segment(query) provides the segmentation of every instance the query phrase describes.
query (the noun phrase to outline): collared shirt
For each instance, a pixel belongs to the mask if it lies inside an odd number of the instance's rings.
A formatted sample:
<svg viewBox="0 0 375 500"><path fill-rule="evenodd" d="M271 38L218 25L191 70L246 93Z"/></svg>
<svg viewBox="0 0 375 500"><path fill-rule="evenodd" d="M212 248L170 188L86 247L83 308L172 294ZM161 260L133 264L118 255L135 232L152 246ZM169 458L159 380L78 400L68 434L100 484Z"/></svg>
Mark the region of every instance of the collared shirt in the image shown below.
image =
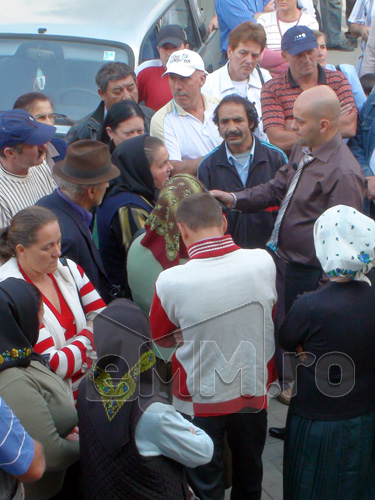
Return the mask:
<svg viewBox="0 0 375 500"><path fill-rule="evenodd" d="M347 64L339 64L338 66L339 70L345 75L348 80L351 87L358 111L360 112L364 103L366 102L367 98L364 92L357 73L355 67L351 65ZM337 70L335 65L330 64L326 64L325 69L335 71Z"/></svg>
<svg viewBox="0 0 375 500"><path fill-rule="evenodd" d="M315 160L305 167L300 177L280 228L278 243L278 252L280 256L289 262L311 265L320 269L320 264L316 257L313 236L313 227L316 220L326 209L339 204L351 206L361 211L364 197L366 182L360 166L342 140L341 136L338 132L335 137L318 149L313 152ZM280 168L277 172L274 179L264 184L237 193L237 203L236 208L245 212L254 212L280 203L285 196L295 172L295 167L301 159L303 154L302 148L298 143L293 149L288 164Z"/></svg>
<svg viewBox="0 0 375 500"><path fill-rule="evenodd" d="M261 99L263 119L263 124L265 131L269 127L285 127L285 121L293 119L293 106L296 99L303 91L293 79L290 68L289 67L288 71L278 77L272 79L263 86L261 94ZM328 85L334 90L341 104L350 104L355 107L355 102L349 82L342 72L328 70L322 68L318 63L318 85Z"/></svg>
<svg viewBox="0 0 375 500"><path fill-rule="evenodd" d="M375 2L372 0L357 0L355 3L348 20L349 23L354 23L362 25L371 26L371 21L375 13ZM367 43L362 37L361 42L362 55L359 58L356 68L358 74L361 74L361 67L363 58L363 54L366 48Z"/></svg>
<svg viewBox="0 0 375 500"><path fill-rule="evenodd" d="M225 143L226 152L228 160L236 169L241 180L245 187L248 176L250 167L253 160L254 154L255 145L255 141L253 140L251 149L246 153L248 158L244 166L229 149L226 142Z"/></svg>
<svg viewBox="0 0 375 500"><path fill-rule="evenodd" d="M203 157L209 153L222 142L217 128L212 119L214 111L219 102L215 97L202 95L205 110L203 123L197 118L186 111L176 103L174 99L156 113L151 120L151 135L162 140L167 148L170 156L170 160L181 161Z"/></svg>
<svg viewBox="0 0 375 500"><path fill-rule="evenodd" d="M227 95L238 94L238 90L235 86L229 74L229 68L230 60L226 65L210 74L206 76L206 81L202 89L202 94L213 96L220 100ZM262 82L257 68L255 68L249 76L247 83L247 99L255 105L260 121L262 116L261 109L261 97ZM263 124L261 120L255 133L260 139L268 142L267 136L263 130ZM259 68L264 81L267 82L272 78L270 73L267 70Z"/></svg>
<svg viewBox="0 0 375 500"><path fill-rule="evenodd" d="M69 204L79 216L82 220L85 225L89 230L91 235L90 227L92 222L93 216L94 215L83 207L79 205L69 198L63 194L59 187L57 190L57 194Z"/></svg>

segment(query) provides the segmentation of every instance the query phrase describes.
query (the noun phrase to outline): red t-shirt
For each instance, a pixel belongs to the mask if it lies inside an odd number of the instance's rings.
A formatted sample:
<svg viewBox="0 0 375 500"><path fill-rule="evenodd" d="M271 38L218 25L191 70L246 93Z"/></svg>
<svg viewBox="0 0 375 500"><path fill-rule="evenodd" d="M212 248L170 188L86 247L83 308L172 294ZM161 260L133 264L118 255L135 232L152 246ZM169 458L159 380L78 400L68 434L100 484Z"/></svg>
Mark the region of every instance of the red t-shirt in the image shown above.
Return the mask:
<svg viewBox="0 0 375 500"><path fill-rule="evenodd" d="M151 108L155 111L157 111L170 101L172 97L171 91L169 85L169 80L168 76L162 77L165 70L160 60L152 60L144 62L140 65L137 71L137 79L139 98L139 103L144 101L145 105Z"/></svg>

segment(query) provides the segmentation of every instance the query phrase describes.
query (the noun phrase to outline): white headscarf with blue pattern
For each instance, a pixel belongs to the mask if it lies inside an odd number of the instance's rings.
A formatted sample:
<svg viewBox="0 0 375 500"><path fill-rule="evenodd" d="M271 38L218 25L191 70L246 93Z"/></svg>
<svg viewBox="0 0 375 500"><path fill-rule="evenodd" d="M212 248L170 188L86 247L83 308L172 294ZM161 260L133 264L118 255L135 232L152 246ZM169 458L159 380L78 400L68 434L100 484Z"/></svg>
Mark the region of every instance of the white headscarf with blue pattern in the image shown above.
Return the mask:
<svg viewBox="0 0 375 500"><path fill-rule="evenodd" d="M365 276L374 265L375 253L375 221L355 209L345 205L337 205L326 210L317 220L314 226L314 241L316 254L326 274L330 277L349 278L353 280L365 281L371 286L370 280Z"/></svg>

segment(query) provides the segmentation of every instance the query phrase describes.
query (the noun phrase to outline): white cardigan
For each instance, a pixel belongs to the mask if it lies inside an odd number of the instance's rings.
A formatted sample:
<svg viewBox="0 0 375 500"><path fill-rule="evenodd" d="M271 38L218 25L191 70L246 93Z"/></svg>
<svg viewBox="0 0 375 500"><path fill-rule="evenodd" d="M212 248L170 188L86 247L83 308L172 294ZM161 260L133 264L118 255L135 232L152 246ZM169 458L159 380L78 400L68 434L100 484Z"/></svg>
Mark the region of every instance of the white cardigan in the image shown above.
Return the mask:
<svg viewBox="0 0 375 500"><path fill-rule="evenodd" d="M57 285L62 294L74 317L77 334L68 341L65 337L65 328L61 325L51 309L44 303L43 325L40 330L38 341L35 347L36 351L42 354L49 354L51 363L57 375L66 381L70 388L75 392L81 378L88 368L87 357L91 360L89 364L97 358L93 345L92 331L87 330L86 319L93 320L97 313L103 309L104 304L85 274L82 275L76 264L67 258L68 267L58 262L58 268L53 274ZM13 257L0 268L0 282L10 277L24 279L18 265L17 259ZM91 310L86 314L82 308L81 301L84 307ZM98 301L99 308L89 308ZM78 295L78 290L80 290L81 300ZM72 385L72 377L76 379ZM85 286L85 292L81 291Z"/></svg>

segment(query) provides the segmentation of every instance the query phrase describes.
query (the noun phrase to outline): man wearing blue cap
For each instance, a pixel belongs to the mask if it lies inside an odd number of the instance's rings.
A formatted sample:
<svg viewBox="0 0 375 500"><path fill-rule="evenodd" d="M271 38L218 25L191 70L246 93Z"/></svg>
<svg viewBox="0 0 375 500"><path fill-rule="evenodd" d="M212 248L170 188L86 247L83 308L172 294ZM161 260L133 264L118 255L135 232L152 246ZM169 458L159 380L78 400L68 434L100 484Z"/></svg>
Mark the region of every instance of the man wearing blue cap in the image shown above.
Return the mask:
<svg viewBox="0 0 375 500"><path fill-rule="evenodd" d="M271 143L275 145L289 154L298 139L296 132L292 130L293 114L293 106L296 99L302 92L318 85L327 85L334 90L340 102L341 110L339 130L343 138L353 137L356 133L357 121L357 110L349 82L341 72L325 70L318 63L318 45L313 31L306 27L297 25L285 32L282 38L281 47L283 57L289 65L289 69L283 74L267 82L262 89L261 98L263 126Z"/></svg>
<svg viewBox="0 0 375 500"><path fill-rule="evenodd" d="M30 114L21 108L0 113L0 227L7 226L15 214L22 209L35 204L41 197L54 191L56 185L52 178L50 168L44 160L46 151L46 144L53 138L56 128L39 122Z"/></svg>

